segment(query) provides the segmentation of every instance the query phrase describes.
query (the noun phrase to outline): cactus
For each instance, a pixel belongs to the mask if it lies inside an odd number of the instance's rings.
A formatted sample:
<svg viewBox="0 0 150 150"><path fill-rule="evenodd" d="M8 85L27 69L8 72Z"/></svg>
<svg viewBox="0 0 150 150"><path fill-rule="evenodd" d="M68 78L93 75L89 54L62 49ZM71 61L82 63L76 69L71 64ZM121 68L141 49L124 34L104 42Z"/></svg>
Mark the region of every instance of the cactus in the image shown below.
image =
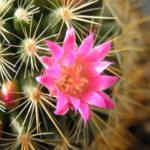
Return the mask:
<svg viewBox="0 0 150 150"><path fill-rule="evenodd" d="M130 147L135 140L133 136L127 128L133 123L137 110L146 110L147 106L138 101L133 95L136 91L143 91L142 87L135 86L143 83L133 77L132 70L138 71L134 63L140 58L139 52L144 49L145 42L141 37L142 33L138 28L140 23L146 22L148 18L140 19L136 16L134 11L133 0L127 0L121 3L117 0L112 3L110 0L12 0L0 0L0 82L1 86L0 95L1 99L0 104L0 149L5 150L52 150L67 150L71 149L88 150L124 150Z"/></svg>

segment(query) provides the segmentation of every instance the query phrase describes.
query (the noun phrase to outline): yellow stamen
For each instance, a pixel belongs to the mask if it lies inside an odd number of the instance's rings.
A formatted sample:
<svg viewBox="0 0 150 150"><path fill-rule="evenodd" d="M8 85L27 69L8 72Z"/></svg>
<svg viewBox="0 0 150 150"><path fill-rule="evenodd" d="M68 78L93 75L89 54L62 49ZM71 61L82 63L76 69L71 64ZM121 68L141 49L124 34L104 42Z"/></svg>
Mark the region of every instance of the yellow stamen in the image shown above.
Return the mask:
<svg viewBox="0 0 150 150"><path fill-rule="evenodd" d="M81 93L88 82L88 80L82 75L82 71L81 66L75 64L73 65L72 66L68 68L63 66L61 71L61 75L60 79L57 79L55 80L56 84L61 91L68 94L73 96L75 95L79 95Z"/></svg>

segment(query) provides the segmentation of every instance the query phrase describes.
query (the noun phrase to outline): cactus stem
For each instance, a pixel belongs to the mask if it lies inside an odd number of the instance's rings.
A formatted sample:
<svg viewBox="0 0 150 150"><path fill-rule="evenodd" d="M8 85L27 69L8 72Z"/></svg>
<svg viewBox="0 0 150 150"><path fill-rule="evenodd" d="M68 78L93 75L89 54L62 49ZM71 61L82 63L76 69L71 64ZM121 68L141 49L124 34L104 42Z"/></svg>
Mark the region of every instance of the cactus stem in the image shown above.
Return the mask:
<svg viewBox="0 0 150 150"><path fill-rule="evenodd" d="M54 99L47 96L47 94L43 93L38 84L36 87L32 85L31 85L26 88L24 93L25 95L24 99L26 99L25 102L22 103L18 106L10 111L9 112L9 113L19 108L24 105L24 107L20 112L13 120L10 125L11 126L15 123L18 118L22 115L24 111L28 108L28 111L24 120L22 124L21 130L20 133L22 133L23 128L27 121L27 119L32 120L34 115L33 115L35 112L36 124L36 130L41 133L40 125L39 120L39 114L42 113L40 108L42 108L44 112L48 115L49 118L52 122L62 137L65 141L68 146L71 147L71 146L61 130L56 123L50 113L47 107L45 106L48 105L56 109L56 108L51 101L54 101ZM43 115L42 114L42 118L45 123L45 119ZM23 98L19 99L22 100Z"/></svg>

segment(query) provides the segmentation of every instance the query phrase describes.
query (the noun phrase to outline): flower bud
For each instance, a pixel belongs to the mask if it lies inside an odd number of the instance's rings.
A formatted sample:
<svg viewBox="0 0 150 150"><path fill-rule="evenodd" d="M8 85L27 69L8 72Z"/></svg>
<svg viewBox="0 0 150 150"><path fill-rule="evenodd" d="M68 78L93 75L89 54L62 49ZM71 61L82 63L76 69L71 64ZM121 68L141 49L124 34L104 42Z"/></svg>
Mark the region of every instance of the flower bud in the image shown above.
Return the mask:
<svg viewBox="0 0 150 150"><path fill-rule="evenodd" d="M18 90L16 83L13 81L6 81L2 84L1 91L1 97L3 98L1 98L4 103L6 107L7 108L9 109L15 107L17 104L17 100L16 102L17 97L17 93L16 93Z"/></svg>

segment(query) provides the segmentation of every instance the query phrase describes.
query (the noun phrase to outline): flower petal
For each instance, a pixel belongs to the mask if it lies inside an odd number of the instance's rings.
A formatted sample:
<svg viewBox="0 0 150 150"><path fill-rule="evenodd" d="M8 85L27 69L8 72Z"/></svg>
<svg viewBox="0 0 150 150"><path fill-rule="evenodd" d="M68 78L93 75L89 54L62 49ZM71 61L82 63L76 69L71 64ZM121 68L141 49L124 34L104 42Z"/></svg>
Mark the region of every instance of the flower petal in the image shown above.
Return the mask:
<svg viewBox="0 0 150 150"><path fill-rule="evenodd" d="M108 62L104 61L99 63L95 66L96 71L100 73L102 73L106 68L112 64L114 63L112 62Z"/></svg>
<svg viewBox="0 0 150 150"><path fill-rule="evenodd" d="M63 93L58 90L60 89L57 89L57 102L56 109L54 113L58 115L62 115L66 114L69 109L68 104L68 99Z"/></svg>
<svg viewBox="0 0 150 150"><path fill-rule="evenodd" d="M75 55L73 51L68 50L68 51L64 53L64 54L61 58L59 62L61 64L64 66L68 67L72 65L76 59Z"/></svg>
<svg viewBox="0 0 150 150"><path fill-rule="evenodd" d="M71 101L72 104L75 110L76 112L77 110L80 105L80 99L70 96L68 96L70 101Z"/></svg>
<svg viewBox="0 0 150 150"><path fill-rule="evenodd" d="M92 50L95 51L99 52L99 61L103 60L104 58L110 50L111 48L111 42L107 42L107 43L102 44Z"/></svg>
<svg viewBox="0 0 150 150"><path fill-rule="evenodd" d="M36 77L36 80L41 84L48 88L49 90L53 88L54 88L55 84L54 83L54 78L51 77L47 75L43 75L43 76Z"/></svg>
<svg viewBox="0 0 150 150"><path fill-rule="evenodd" d="M89 78L98 76L98 75L104 71L109 65L113 64L113 62L92 62L94 63L89 63L83 64L83 72L85 75L86 76Z"/></svg>
<svg viewBox="0 0 150 150"><path fill-rule="evenodd" d="M41 61L46 67L47 68L51 67L54 63L54 62L53 58L45 56L41 57L40 58Z"/></svg>
<svg viewBox="0 0 150 150"><path fill-rule="evenodd" d="M75 48L75 35L74 30L71 26L71 28L68 28L66 34L63 44L63 47L64 51L69 50L67 49L71 50L74 50Z"/></svg>
<svg viewBox="0 0 150 150"><path fill-rule="evenodd" d="M68 111L69 110L68 105L63 106L65 107L61 107L61 109L59 109L57 108L54 112L54 114L59 115L65 115Z"/></svg>
<svg viewBox="0 0 150 150"><path fill-rule="evenodd" d="M63 50L59 45L55 43L50 41L46 41L46 43L52 54L52 55L56 62L58 61L63 54Z"/></svg>
<svg viewBox="0 0 150 150"><path fill-rule="evenodd" d="M77 50L76 55L79 56L83 56L89 52L92 48L93 44L93 34L90 35L84 40L82 44Z"/></svg>
<svg viewBox="0 0 150 150"><path fill-rule="evenodd" d="M84 62L91 62L102 61L107 54L111 48L111 42L107 42L107 43L102 44L93 49L91 52L84 57Z"/></svg>
<svg viewBox="0 0 150 150"><path fill-rule="evenodd" d="M104 100L97 92L90 92L86 93L82 98L82 102L83 101L91 105L103 108L107 107L106 106Z"/></svg>
<svg viewBox="0 0 150 150"><path fill-rule="evenodd" d="M53 89L48 92L50 92L49 96L52 97L57 97L57 92L56 88Z"/></svg>
<svg viewBox="0 0 150 150"><path fill-rule="evenodd" d="M84 121L84 125L86 126L87 121L90 117L91 119L91 111L87 103L80 103L80 105L78 109Z"/></svg>
<svg viewBox="0 0 150 150"><path fill-rule="evenodd" d="M104 100L106 107L107 108L111 109L114 108L114 104L112 100L108 95L101 91L100 91L98 92L97 92Z"/></svg>
<svg viewBox="0 0 150 150"><path fill-rule="evenodd" d="M50 67L52 68L46 69L44 71L45 75L47 75L54 78L59 78L60 76L60 69L61 69L59 64L57 65Z"/></svg>
<svg viewBox="0 0 150 150"><path fill-rule="evenodd" d="M101 75L97 77L91 79L89 85L89 89L93 90L98 91L104 90L110 87L117 81L118 77L109 76L105 75Z"/></svg>
<svg viewBox="0 0 150 150"><path fill-rule="evenodd" d="M99 90L104 90L111 87L112 85L113 87L113 84L117 81L118 77L111 76L105 75L103 76L101 76L101 83L99 87Z"/></svg>

